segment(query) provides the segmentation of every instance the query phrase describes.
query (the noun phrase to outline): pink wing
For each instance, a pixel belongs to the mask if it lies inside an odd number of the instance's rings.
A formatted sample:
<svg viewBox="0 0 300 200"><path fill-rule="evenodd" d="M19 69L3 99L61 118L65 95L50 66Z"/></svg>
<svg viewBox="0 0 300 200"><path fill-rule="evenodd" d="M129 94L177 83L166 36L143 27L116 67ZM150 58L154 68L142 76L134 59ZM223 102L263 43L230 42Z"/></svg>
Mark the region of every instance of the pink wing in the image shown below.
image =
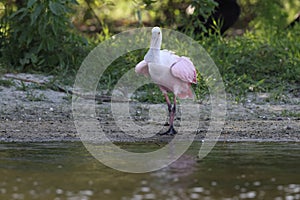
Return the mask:
<svg viewBox="0 0 300 200"><path fill-rule="evenodd" d="M171 72L173 75L174 76L182 80L183 81L191 83L197 83L197 74L195 68L193 64L190 60L189 58L182 56L171 66Z"/></svg>
<svg viewBox="0 0 300 200"><path fill-rule="evenodd" d="M144 60L140 62L135 66L135 71L137 74L141 74L146 76L150 76L148 68L148 63Z"/></svg>

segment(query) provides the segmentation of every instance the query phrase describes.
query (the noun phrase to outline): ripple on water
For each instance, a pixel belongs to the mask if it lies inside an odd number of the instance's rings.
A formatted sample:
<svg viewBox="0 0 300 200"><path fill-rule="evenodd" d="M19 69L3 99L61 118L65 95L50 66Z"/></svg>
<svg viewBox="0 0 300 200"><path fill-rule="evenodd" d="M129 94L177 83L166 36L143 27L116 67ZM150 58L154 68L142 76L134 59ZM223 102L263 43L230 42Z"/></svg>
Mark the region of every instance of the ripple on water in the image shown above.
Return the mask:
<svg viewBox="0 0 300 200"><path fill-rule="evenodd" d="M6 144L9 148L2 148L0 152L0 174L6 174L0 177L0 199L10 199L14 200L23 199L42 199L46 197L54 200L99 199L106 200L115 199L128 200L161 199L179 200L184 199L220 199L224 200L235 199L265 199L288 200L300 200L299 168L300 152L299 144L257 144L225 144L217 145L208 157L201 161L197 161L194 156L189 154L183 157L174 164L159 171L145 174L120 174L103 166L94 159L77 143L57 144ZM67 174L75 180L74 184L63 178L60 174Z"/></svg>

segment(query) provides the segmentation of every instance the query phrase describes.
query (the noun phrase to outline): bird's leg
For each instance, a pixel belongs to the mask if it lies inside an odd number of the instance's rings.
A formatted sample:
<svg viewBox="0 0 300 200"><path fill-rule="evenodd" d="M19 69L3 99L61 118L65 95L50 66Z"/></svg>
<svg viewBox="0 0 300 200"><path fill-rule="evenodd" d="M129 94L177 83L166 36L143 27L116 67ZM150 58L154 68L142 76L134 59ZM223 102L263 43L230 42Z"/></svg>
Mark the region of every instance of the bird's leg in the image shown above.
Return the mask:
<svg viewBox="0 0 300 200"><path fill-rule="evenodd" d="M176 97L174 94L174 104L172 108L171 109L171 104L169 100L169 97L167 101L169 112L169 129L165 132L159 135L173 135L177 133L177 132L174 128L173 124L176 112Z"/></svg>
<svg viewBox="0 0 300 200"><path fill-rule="evenodd" d="M170 119L172 108L172 106L169 98L166 92L164 95L168 108L169 116ZM165 126L169 126L169 123L167 122L166 121Z"/></svg>
<svg viewBox="0 0 300 200"><path fill-rule="evenodd" d="M167 130L168 134L172 135L177 133L177 132L174 128L173 124L176 113L176 97L174 94L174 102L172 110L171 110L169 122L170 126L168 132Z"/></svg>

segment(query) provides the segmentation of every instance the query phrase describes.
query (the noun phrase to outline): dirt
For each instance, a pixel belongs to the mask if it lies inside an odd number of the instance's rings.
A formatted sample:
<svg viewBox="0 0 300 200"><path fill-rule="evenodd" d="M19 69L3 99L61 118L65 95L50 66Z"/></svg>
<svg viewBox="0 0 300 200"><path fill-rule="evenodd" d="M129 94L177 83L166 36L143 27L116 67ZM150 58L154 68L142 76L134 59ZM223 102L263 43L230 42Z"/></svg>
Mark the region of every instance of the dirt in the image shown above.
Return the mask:
<svg viewBox="0 0 300 200"><path fill-rule="evenodd" d="M21 142L44 141L67 141L80 140L73 121L71 95L64 92L55 91L50 89L42 89L37 82L46 82L53 78L40 75L24 74L16 74L12 75L1 75L0 80L6 80L5 84L0 84L0 141L8 142L23 141ZM238 103L232 100L227 100L227 111L225 124L218 140L229 141L300 141L300 95L289 95L279 101L270 102L270 94L264 93L251 93L243 103ZM172 139L172 136L155 136L148 138L144 138L138 137L144 134L139 130L133 130L129 135L120 130L116 124L114 117L111 112L111 102L97 102L96 107L97 119L103 128L106 135L114 142L130 142L151 141L158 142ZM138 102L130 102L131 118L138 124L150 124L159 130L162 126L165 131L165 121L157 122L149 121L149 107L154 106L160 109L166 110L165 104L142 104ZM201 112L199 127L195 130L183 130L177 134L182 134L189 131L196 133L196 140L204 140L210 120L209 111L209 101L203 101L199 104ZM180 114L176 121L175 126L180 127ZM34 80L29 82L25 80ZM17 77L17 79L10 77Z"/></svg>

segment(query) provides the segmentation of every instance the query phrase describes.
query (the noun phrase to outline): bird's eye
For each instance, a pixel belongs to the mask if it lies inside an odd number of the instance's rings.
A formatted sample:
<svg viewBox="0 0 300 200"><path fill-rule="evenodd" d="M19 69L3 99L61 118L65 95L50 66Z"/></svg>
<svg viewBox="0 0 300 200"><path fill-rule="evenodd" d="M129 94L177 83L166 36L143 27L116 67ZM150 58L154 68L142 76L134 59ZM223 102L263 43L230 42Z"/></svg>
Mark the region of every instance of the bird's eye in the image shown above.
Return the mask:
<svg viewBox="0 0 300 200"><path fill-rule="evenodd" d="M158 32L158 35L160 35L160 32Z"/></svg>

